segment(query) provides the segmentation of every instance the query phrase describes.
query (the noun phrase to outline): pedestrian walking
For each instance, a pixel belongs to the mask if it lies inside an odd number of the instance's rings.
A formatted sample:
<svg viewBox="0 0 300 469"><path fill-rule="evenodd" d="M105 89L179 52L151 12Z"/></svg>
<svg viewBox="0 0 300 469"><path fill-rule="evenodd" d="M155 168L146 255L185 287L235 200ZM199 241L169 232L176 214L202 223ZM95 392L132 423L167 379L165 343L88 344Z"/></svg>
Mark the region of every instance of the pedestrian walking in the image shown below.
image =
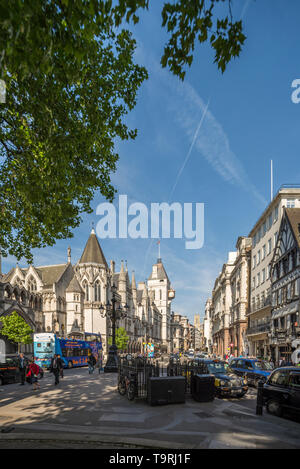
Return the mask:
<svg viewBox="0 0 300 469"><path fill-rule="evenodd" d="M95 357L91 354L88 359L87 361L89 370L89 374L92 374L94 372L94 368L96 363L96 361Z"/></svg>
<svg viewBox="0 0 300 469"><path fill-rule="evenodd" d="M18 365L20 373L20 377L21 381L20 385L24 385L25 383L26 370L27 366L24 355L23 353L20 353L18 359Z"/></svg>
<svg viewBox="0 0 300 469"><path fill-rule="evenodd" d="M54 354L54 356L52 360L51 359L50 372L54 374L55 379L55 383L53 384L58 385L59 383L59 378L60 370L59 363L60 363L56 354Z"/></svg>
<svg viewBox="0 0 300 469"><path fill-rule="evenodd" d="M40 384L38 383L38 379L39 367L35 362L34 364L34 360L31 360L29 364L28 371L26 375L26 377L29 383L32 384L33 384L33 390L36 390L40 388Z"/></svg>
<svg viewBox="0 0 300 469"><path fill-rule="evenodd" d="M98 369L99 375L101 371L102 371L103 367L102 362L103 364L103 361L102 352L100 351L98 355L98 357L97 361L96 366Z"/></svg>
<svg viewBox="0 0 300 469"><path fill-rule="evenodd" d="M63 373L64 368L64 364L60 354L57 354L58 364L59 370L59 374L60 378L63 378L64 376L64 371Z"/></svg>

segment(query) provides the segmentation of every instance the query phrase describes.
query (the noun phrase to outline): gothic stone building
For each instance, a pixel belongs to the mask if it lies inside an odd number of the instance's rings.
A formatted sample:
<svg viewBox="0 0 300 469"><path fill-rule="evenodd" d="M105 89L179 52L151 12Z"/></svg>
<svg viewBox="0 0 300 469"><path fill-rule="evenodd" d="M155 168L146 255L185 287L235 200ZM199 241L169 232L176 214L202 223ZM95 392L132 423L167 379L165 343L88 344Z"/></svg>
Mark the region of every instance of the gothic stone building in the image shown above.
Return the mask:
<svg viewBox="0 0 300 469"><path fill-rule="evenodd" d="M116 297L118 306L128 306L127 317L118 321L117 327L124 327L129 337L128 350L132 352L143 351L144 345L151 342L158 348L170 345L170 309L171 299L169 299L170 283L161 259L153 266L153 270L147 284L143 282L136 285L134 271L130 280L127 267L122 260L120 272L115 272L115 262L111 261L108 265L94 230L92 230L79 261L73 266L71 262L71 248L68 249L68 261L64 264L35 267L31 265L27 268L20 268L18 265L0 278L0 322L2 314L8 314L14 310L20 313L30 325L35 332L54 332L63 337L86 332L95 333L101 333L105 351L108 351L108 339L111 334L110 320L106 317L102 317L99 310L100 306L111 302L111 286L115 285L117 289Z"/></svg>

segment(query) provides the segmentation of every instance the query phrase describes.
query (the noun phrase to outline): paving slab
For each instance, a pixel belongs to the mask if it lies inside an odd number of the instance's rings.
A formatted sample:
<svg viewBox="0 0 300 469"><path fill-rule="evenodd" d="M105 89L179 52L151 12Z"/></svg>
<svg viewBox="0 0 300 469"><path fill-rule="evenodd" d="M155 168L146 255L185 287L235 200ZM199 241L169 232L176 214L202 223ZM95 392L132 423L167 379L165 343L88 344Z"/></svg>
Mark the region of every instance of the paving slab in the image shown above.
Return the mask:
<svg viewBox="0 0 300 469"><path fill-rule="evenodd" d="M70 444L70 437L76 435L84 441L88 438L98 438L97 443L107 443L104 437L112 438L109 443L113 444L149 445L148 447L161 447L208 448L214 449L221 448L300 448L300 429L299 422L272 416L264 412L263 416L255 415L256 391L252 389L243 399L216 399L211 402L199 403L187 397L185 404L158 406L151 407L143 400L128 401L125 396L120 396L117 391L117 374L89 375L87 369L80 369L66 370L65 376L58 386L54 386L54 377L47 372L44 379L40 381L41 387L40 391L33 391L31 386L8 385L1 387L0 402L0 427L4 429L13 426L14 430L9 433L0 433L0 441L11 441L27 434L36 434L52 440L60 434L60 445L64 437L66 445Z"/></svg>

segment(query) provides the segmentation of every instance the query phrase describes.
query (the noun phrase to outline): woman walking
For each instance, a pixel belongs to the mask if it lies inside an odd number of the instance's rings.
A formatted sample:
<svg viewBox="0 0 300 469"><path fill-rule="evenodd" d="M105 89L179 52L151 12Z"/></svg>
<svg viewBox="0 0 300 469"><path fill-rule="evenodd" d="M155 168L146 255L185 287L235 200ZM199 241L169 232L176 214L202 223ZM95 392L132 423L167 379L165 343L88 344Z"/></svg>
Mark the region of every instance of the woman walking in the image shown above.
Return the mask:
<svg viewBox="0 0 300 469"><path fill-rule="evenodd" d="M28 372L26 376L31 384L33 384L33 390L35 390L40 389L40 385L38 382L39 367L35 362L34 364L34 360L31 360L28 368Z"/></svg>

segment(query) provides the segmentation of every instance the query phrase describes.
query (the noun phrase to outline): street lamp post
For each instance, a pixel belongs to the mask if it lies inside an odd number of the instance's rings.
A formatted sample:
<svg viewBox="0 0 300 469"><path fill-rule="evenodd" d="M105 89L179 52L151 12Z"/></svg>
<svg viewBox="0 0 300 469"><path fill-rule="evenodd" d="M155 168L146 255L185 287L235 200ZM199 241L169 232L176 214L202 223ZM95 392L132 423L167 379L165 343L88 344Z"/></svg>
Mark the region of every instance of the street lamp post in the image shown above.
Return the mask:
<svg viewBox="0 0 300 469"><path fill-rule="evenodd" d="M116 336L116 324L117 320L127 317L127 312L128 308L127 303L124 307L125 311L120 307L116 308L116 304L118 301L116 298L117 287L114 285L112 285L111 290L112 294L111 305L108 300L105 309L101 303L100 309L100 313L102 317L106 317L110 319L112 324L112 344L109 349L108 358L105 366L104 367L104 372L118 372L118 356L116 342L115 338Z"/></svg>

